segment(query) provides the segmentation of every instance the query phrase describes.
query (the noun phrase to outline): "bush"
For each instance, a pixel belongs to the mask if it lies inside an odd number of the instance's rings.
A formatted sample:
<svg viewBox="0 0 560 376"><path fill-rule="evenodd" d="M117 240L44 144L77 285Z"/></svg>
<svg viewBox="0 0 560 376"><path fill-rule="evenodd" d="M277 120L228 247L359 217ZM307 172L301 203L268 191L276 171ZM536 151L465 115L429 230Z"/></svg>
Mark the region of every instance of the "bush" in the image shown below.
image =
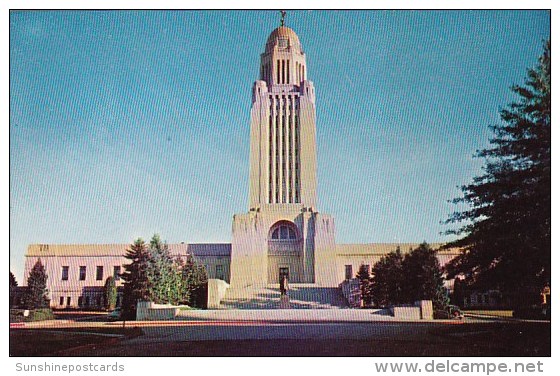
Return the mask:
<svg viewBox="0 0 560 376"><path fill-rule="evenodd" d="M27 321L34 321L51 320L55 318L54 314L50 308L40 308L42 309L38 309L30 311L30 314Z"/></svg>
<svg viewBox="0 0 560 376"><path fill-rule="evenodd" d="M29 314L26 318L24 315L24 309L10 309L10 322L30 322L47 320L51 320L55 318L54 314L50 308L40 308L42 309L29 310Z"/></svg>

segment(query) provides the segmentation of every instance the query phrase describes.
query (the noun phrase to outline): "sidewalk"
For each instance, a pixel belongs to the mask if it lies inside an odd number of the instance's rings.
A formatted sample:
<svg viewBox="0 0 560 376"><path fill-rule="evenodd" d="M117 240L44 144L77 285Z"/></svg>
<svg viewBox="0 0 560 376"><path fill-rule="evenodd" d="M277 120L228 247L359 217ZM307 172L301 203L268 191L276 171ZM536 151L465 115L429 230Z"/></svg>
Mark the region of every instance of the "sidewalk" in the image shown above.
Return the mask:
<svg viewBox="0 0 560 376"><path fill-rule="evenodd" d="M181 311L179 315L175 320L188 321L256 321L279 322L360 322L383 321L398 321L384 310L378 309L328 309L312 310L290 309L282 309L266 310L257 309L253 310L193 310Z"/></svg>
<svg viewBox="0 0 560 376"><path fill-rule="evenodd" d="M256 310L192 310L180 311L180 315L173 320L159 321L120 321L100 322L65 320L51 320L38 322L18 323L18 325L10 325L12 329L21 328L30 329L67 328L122 327L146 326L221 325L243 325L247 324L262 325L270 324L341 323L390 323L394 324L403 323L446 324L461 324L465 320L429 320L407 319L396 319L383 309L326 309L318 310L284 309L266 310L258 309Z"/></svg>

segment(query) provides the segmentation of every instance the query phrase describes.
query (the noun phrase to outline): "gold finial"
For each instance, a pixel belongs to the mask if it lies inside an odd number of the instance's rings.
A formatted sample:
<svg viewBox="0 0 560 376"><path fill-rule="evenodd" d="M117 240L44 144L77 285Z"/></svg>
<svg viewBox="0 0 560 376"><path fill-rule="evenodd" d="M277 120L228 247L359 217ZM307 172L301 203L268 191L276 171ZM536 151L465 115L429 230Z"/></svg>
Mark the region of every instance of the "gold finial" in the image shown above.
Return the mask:
<svg viewBox="0 0 560 376"><path fill-rule="evenodd" d="M281 26L284 26L285 21L286 11L282 10L280 11L281 15Z"/></svg>

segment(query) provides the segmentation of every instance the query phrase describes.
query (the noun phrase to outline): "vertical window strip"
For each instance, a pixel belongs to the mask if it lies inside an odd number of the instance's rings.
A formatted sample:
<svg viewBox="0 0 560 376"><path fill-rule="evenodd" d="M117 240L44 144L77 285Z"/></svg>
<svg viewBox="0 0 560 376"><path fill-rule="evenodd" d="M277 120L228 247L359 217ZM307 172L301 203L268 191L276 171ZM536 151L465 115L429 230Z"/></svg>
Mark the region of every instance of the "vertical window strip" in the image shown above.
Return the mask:
<svg viewBox="0 0 560 376"><path fill-rule="evenodd" d="M284 182L285 190L285 198L284 203L290 203L289 196L289 156L290 152L289 141L289 94L285 100L285 112L284 110L285 119L284 124L285 122L285 156L284 161L285 165L284 169L285 173L285 184Z"/></svg>
<svg viewBox="0 0 560 376"><path fill-rule="evenodd" d="M273 197L272 199L273 189L273 104L274 106L273 96L270 96L270 100L269 123L269 127L268 131L269 135L268 140L269 138L269 143L268 147L269 151L269 156L268 165L269 171L268 175L269 175L268 183L269 188L268 203L272 203Z"/></svg>
<svg viewBox="0 0 560 376"><path fill-rule="evenodd" d="M284 197L283 202L288 204L288 156L289 152L288 143L288 125L289 127L288 120L289 122L288 115L288 97L284 97L284 109L283 113L284 117L283 121L284 127L283 138L284 136L283 145L284 154L283 161L283 165L284 181L283 185L284 189Z"/></svg>
<svg viewBox="0 0 560 376"><path fill-rule="evenodd" d="M300 203L300 176L301 172L300 163L300 137L299 114L299 97L296 98L296 103L295 120L294 124L295 128L295 171L295 193L296 203Z"/></svg>
<svg viewBox="0 0 560 376"><path fill-rule="evenodd" d="M285 129L285 118L286 120L285 111L285 96L282 96L281 110L282 114L281 125L281 198L281 202L285 204L286 178L285 169L286 165L285 161L286 155L285 144L286 146Z"/></svg>
<svg viewBox="0 0 560 376"><path fill-rule="evenodd" d="M279 96L276 96L276 104L277 102L276 111L275 137L275 144L276 142L275 151L275 184L276 182L275 189L275 203L278 203L280 199L280 180L279 165L280 159L279 161L280 145L279 129L280 117L280 110L279 106L280 104L280 100Z"/></svg>
<svg viewBox="0 0 560 376"><path fill-rule="evenodd" d="M288 158L288 185L289 189L288 194L288 199L289 203L293 203L293 170L292 166L293 162L293 123L292 119L293 113L293 96L288 96L289 103L288 124L288 151L289 149Z"/></svg>
<svg viewBox="0 0 560 376"><path fill-rule="evenodd" d="M276 176L277 169L276 168L277 149L276 145L277 129L277 97L273 97L273 126L272 133L273 131L272 147L273 151L272 168L272 176L273 196L272 203L276 203L276 191L277 187Z"/></svg>
<svg viewBox="0 0 560 376"><path fill-rule="evenodd" d="M296 155L297 151L296 140L296 131L297 133L296 126L296 103L297 97L294 95L292 98L292 109L293 107L292 114L292 175L293 197L293 202L297 204L296 195L296 176L297 172L296 167Z"/></svg>

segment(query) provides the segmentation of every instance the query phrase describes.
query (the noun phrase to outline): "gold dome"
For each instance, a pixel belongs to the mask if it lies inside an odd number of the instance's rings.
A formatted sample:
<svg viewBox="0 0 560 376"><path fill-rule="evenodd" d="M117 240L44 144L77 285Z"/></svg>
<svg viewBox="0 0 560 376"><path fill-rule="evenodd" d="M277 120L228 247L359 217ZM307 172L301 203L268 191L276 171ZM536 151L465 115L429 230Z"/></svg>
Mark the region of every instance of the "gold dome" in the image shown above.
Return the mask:
<svg viewBox="0 0 560 376"><path fill-rule="evenodd" d="M302 52L300 43L299 38L295 32L290 28L283 26L281 26L273 30L267 40L266 47L266 52L270 52L275 46L279 46L280 48L284 48L289 47L296 50L298 52ZM280 43L281 40L286 40L288 44L284 46Z"/></svg>

